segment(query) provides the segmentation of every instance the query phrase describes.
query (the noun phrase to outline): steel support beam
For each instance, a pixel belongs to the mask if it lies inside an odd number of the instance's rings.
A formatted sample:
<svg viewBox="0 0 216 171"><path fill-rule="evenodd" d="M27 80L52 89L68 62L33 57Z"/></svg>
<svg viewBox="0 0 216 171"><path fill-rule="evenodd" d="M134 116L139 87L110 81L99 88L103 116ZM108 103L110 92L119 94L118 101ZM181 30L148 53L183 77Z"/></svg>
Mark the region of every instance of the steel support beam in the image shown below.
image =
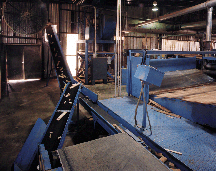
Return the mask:
<svg viewBox="0 0 216 171"><path fill-rule="evenodd" d="M155 18L151 20L147 21L137 25L148 24L156 22L165 20L169 19L183 15L194 12L202 10L208 7L210 7L208 8L212 7L216 5L216 0L210 0L212 1L207 1L205 2L191 7L178 11L168 14L161 16L157 18Z"/></svg>
<svg viewBox="0 0 216 171"><path fill-rule="evenodd" d="M206 45L205 50L210 50L211 37L212 29L212 17L213 7L208 7L207 10L207 17L206 32Z"/></svg>

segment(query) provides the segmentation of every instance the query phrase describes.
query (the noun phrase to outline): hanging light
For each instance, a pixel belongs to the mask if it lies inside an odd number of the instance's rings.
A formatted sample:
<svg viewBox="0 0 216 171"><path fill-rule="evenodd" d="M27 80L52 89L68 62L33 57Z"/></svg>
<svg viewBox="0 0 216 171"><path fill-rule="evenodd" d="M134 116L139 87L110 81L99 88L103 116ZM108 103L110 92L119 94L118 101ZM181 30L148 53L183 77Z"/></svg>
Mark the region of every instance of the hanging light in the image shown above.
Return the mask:
<svg viewBox="0 0 216 171"><path fill-rule="evenodd" d="M156 12L157 10L158 12L157 2L155 1L154 0L153 5L152 11Z"/></svg>

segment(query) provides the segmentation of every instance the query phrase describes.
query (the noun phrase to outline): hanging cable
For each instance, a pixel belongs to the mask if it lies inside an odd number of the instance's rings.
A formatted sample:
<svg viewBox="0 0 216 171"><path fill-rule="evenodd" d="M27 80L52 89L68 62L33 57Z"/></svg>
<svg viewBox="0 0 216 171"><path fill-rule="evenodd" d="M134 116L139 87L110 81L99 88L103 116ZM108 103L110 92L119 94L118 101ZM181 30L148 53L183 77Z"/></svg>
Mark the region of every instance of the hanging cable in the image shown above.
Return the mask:
<svg viewBox="0 0 216 171"><path fill-rule="evenodd" d="M137 122L137 118L136 120L138 106L140 102L141 98L143 94L143 88L145 87L141 87L141 89L138 101L136 106L134 118L135 122L135 127L138 127ZM142 82L141 80L141 84L142 86Z"/></svg>
<svg viewBox="0 0 216 171"><path fill-rule="evenodd" d="M151 136L152 134L152 132L150 120L148 113L147 108L146 106L146 112L149 124L150 128L151 135L150 133ZM146 101L145 95L144 97L144 104L147 104Z"/></svg>
<svg viewBox="0 0 216 171"><path fill-rule="evenodd" d="M141 81L141 89L138 101L136 106L134 118L135 122L135 127L141 128L143 127L138 126L136 116L137 118L137 110L142 96L144 92L143 91L144 87L144 83L145 82ZM151 136L152 134L152 132L150 120L148 113L147 108L146 106L146 112L149 124L150 128L151 135L150 133ZM147 104L146 101L145 95L144 97L144 104L143 105Z"/></svg>

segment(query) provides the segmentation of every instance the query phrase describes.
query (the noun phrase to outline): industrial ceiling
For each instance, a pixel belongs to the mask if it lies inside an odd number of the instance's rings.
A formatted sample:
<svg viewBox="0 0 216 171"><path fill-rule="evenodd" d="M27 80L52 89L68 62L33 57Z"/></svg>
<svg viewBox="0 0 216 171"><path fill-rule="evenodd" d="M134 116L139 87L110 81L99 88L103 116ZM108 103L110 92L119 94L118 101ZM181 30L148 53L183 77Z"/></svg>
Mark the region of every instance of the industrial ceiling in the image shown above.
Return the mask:
<svg viewBox="0 0 216 171"><path fill-rule="evenodd" d="M204 33L206 29L207 9L202 9L182 15L168 19L163 20L159 20L155 25L150 25L146 26L149 20L156 19L161 16L181 10L204 3L210 1L204 0L146 0L122 0L122 18L123 16L122 24L124 29L127 23L128 28L142 32L143 31L144 33L146 29L159 30L163 30L159 33L164 33L177 31L182 30L187 30L194 31L198 33ZM99 9L103 9L100 11L111 10L115 11L116 9L117 0L40 0L46 3L70 3L79 5L84 6L89 5L97 7ZM213 17L212 26L213 24L212 34L216 33L216 28L214 27L216 24L216 20L215 16L216 14L216 10L213 10ZM22 2L27 1L34 1L32 0L7 0L10 1ZM155 1L158 9L157 11L152 11Z"/></svg>

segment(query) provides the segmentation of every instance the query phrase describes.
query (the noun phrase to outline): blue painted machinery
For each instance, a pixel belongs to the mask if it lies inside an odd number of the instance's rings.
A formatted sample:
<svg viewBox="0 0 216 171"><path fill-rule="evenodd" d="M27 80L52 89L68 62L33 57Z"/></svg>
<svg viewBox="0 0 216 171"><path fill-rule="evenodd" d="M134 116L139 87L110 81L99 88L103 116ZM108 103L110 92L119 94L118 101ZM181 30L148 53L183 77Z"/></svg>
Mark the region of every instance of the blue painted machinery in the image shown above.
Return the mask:
<svg viewBox="0 0 216 171"><path fill-rule="evenodd" d="M163 131L171 131L166 134L171 134L177 130L173 135L178 141L180 136L188 143L192 138L188 131L198 128L191 123L188 125L188 121L175 119L171 120L167 119L164 115L160 115L148 106L147 104L149 96L149 85L152 84L160 86L164 75L163 65L160 67L155 67L160 65L161 59L157 61L150 59L149 55L154 54L180 54L184 53L201 54L212 54L215 52L171 52L159 51L131 50L128 60L128 71L127 88L128 94L139 97L139 90L143 90L145 96L139 99L145 100L142 111L139 107L137 116L139 125L141 119L142 130L133 126L134 120L133 116L130 114L134 113L136 99L129 97L109 99L98 101L98 96L94 93L82 85L77 83L73 78L70 73L59 43L58 39L51 26L48 26L47 30L50 46L56 69L57 76L62 94L60 99L47 125L39 118L36 123L14 163L14 170L29 170L32 162L36 156L39 156L40 162L39 164L40 170L63 170L63 167L55 167L51 157L54 151L62 148L64 141L76 104L82 104L86 110L90 112L94 118L94 122L98 122L110 135L112 135L124 132L131 136L137 142L152 148L158 153L162 153L165 157L181 170L191 170L192 166L190 161L186 161L191 160L190 156L185 158L185 156L180 157L177 155L172 154L163 146L170 145L166 148L174 148L175 146L178 150L182 150L174 145L176 145L184 149L180 141L173 144L167 136L161 142L159 138ZM150 119L153 120L151 134L149 129L147 128L150 124L146 124L146 116L148 110ZM210 138L213 143L214 136L202 132L202 137ZM141 53L143 57L133 57L132 53ZM178 126L177 122L183 125L182 130L172 126ZM176 59L174 60L170 60L172 64L174 63L179 64ZM186 66L177 65L175 69ZM188 68L194 67L193 61ZM199 131L196 131L196 137L199 137ZM187 61L188 59L180 59L180 61ZM190 59L188 61L192 61L195 59ZM166 70L169 66L165 66ZM130 115L126 115L128 111ZM185 131L183 127L187 128ZM182 135L186 132L185 136ZM207 144L206 149L209 147Z"/></svg>
<svg viewBox="0 0 216 171"><path fill-rule="evenodd" d="M89 52L89 45L95 42L92 40L79 40L77 43L77 53L76 57L77 61L76 68L77 73L76 74L77 78L80 78L84 76L84 82L86 85L89 84L89 81L92 81L92 84L94 84L94 79L91 71L91 75L90 76L88 72L90 67L92 71L94 69L92 65L93 56L93 52ZM114 52L97 52L97 55L99 56L103 56L104 57L96 57L99 58L107 59L106 55L112 56L111 61L114 59L115 55L115 41L111 40L97 40L97 44L103 45L104 44L114 44ZM109 71L107 71L107 67L102 66L101 70L103 70L108 73L105 75L105 76L107 80L107 75L111 78L114 79ZM79 44L85 44L85 52L82 52L78 51ZM78 57L79 57L82 59L81 66L82 67L78 68ZM104 76L98 79L104 79Z"/></svg>
<svg viewBox="0 0 216 171"><path fill-rule="evenodd" d="M144 63L148 64L153 67L163 72L168 72L172 71L183 70L196 69L196 57L184 58L159 59L150 59L150 55L174 54L179 55L185 54L202 55L202 59L203 61L207 60L212 61L216 61L215 57L205 57L206 54L211 55L215 54L215 51L168 51L134 50L129 50L128 65L127 76L128 74L127 81L127 90L128 94L139 98L140 91L141 87L140 80L134 76L137 69L137 65ZM192 121L203 125L207 125L213 128L216 128L216 123L215 125L216 118L214 114L215 112L215 107L211 105L195 104L197 103L186 102L179 99L158 98L155 96L151 96L151 99L169 109L173 112L186 118ZM141 54L141 57L136 57L133 55L137 53ZM196 83L196 81L193 82Z"/></svg>
<svg viewBox="0 0 216 171"><path fill-rule="evenodd" d="M149 98L149 85L153 85L160 86L162 82L164 74L164 73L158 70L157 69L147 65L138 65L137 69L134 76L135 77L138 79L140 79L142 88L141 87L141 91L139 99L140 100L142 93L143 92L144 92L143 97L144 102L143 107L143 115L142 128L143 130L146 126L147 109L147 105ZM136 122L135 124L137 125Z"/></svg>
<svg viewBox="0 0 216 171"><path fill-rule="evenodd" d="M54 30L50 25L47 29L48 36L50 47L54 61L58 81L61 92L61 96L59 101L49 121L48 126L39 118L35 124L30 134L17 157L14 163L14 170L23 170L21 171L29 170L34 159L39 150L41 153L41 161L46 165L47 161L47 157L43 157L48 154L50 157L52 152L58 149L62 148L68 129L68 127L71 122L72 117L74 112L74 110L78 101L78 97L81 91L84 95L88 94L93 100L98 98L93 92L91 92L86 88L82 89L82 85L78 83L73 78L68 67L67 63L61 48L58 38L56 34L53 30ZM46 168L47 169L41 168L39 169L43 170L50 169L49 164ZM47 152L43 152L45 148ZM40 148L37 146L40 145Z"/></svg>
<svg viewBox="0 0 216 171"><path fill-rule="evenodd" d="M136 71L137 67L137 65L142 63L148 65L149 65L163 72L182 70L195 69L196 67L196 56L188 58L179 58L178 55L183 55L187 54L192 55L203 55L202 60L206 60L205 55L211 55L215 54L215 51L166 51L154 50L156 51L150 50L129 50L129 55L127 61L127 67L128 65L127 72L127 89L128 95L132 95L138 98L139 96L139 91L141 87L139 79L135 78L134 75ZM152 55L157 55L159 56L163 54L164 55L171 55L175 54L177 58L163 59L150 59L151 54ZM140 54L140 57L135 57L135 53L136 54Z"/></svg>

